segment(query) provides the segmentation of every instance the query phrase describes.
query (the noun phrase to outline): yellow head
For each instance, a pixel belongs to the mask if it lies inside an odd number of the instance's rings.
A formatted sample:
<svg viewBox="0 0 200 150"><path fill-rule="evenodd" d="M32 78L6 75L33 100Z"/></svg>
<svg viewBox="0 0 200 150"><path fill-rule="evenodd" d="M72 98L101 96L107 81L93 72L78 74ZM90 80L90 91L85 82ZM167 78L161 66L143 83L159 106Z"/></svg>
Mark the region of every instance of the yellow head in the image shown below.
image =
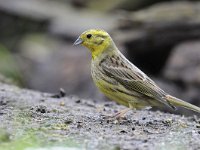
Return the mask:
<svg viewBox="0 0 200 150"><path fill-rule="evenodd" d="M80 44L86 47L90 50L92 54L92 58L95 59L98 55L103 53L104 51L109 49L109 47L110 47L114 44L111 38L108 33L103 30L95 29L91 29L82 33L79 37L75 42L74 45L80 45Z"/></svg>

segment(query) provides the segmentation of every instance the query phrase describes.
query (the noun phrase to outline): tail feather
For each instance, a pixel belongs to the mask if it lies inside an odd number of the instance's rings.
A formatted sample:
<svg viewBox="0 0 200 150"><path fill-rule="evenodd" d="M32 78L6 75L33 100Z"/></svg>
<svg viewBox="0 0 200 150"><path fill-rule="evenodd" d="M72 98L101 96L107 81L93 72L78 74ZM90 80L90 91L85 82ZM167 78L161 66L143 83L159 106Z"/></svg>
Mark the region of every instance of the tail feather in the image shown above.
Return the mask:
<svg viewBox="0 0 200 150"><path fill-rule="evenodd" d="M198 107L189 103L177 98L170 95L167 95L166 98L169 102L171 104L175 106L183 107L190 110L200 113L200 107Z"/></svg>

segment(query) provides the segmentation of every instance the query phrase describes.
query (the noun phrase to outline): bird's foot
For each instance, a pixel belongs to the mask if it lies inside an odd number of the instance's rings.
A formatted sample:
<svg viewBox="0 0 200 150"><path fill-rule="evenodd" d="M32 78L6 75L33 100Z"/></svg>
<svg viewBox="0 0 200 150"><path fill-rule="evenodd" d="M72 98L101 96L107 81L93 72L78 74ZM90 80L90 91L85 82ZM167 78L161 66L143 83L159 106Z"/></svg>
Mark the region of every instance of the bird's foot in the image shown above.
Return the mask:
<svg viewBox="0 0 200 150"><path fill-rule="evenodd" d="M131 110L133 110L131 108L127 108L125 109L124 109L118 112L112 116L110 117L117 119L117 120L121 118L124 118L126 113Z"/></svg>
<svg viewBox="0 0 200 150"><path fill-rule="evenodd" d="M109 116L105 116L105 120L106 119L109 121L113 121L117 123L117 122L121 122L125 117L125 114L129 111L133 109L131 108L128 108L124 109L118 112L113 115Z"/></svg>

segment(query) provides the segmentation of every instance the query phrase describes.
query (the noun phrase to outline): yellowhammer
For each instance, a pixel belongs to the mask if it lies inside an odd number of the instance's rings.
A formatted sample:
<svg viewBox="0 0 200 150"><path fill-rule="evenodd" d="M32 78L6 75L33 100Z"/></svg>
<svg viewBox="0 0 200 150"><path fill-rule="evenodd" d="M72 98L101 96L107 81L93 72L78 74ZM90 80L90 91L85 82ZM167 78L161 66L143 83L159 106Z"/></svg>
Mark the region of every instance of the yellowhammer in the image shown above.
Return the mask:
<svg viewBox="0 0 200 150"><path fill-rule="evenodd" d="M125 110L120 113L122 114L126 113L129 110L133 108L140 109L151 106L168 106L176 110L176 106L180 106L200 113L200 108L191 104L174 97L170 95L164 91L152 80L144 73L129 61L125 57L118 49L109 34L103 30L91 29L83 32L75 42L74 45L78 45L80 44L88 48L92 55L91 67L91 71L92 77L97 87L109 98L119 103L130 108Z"/></svg>

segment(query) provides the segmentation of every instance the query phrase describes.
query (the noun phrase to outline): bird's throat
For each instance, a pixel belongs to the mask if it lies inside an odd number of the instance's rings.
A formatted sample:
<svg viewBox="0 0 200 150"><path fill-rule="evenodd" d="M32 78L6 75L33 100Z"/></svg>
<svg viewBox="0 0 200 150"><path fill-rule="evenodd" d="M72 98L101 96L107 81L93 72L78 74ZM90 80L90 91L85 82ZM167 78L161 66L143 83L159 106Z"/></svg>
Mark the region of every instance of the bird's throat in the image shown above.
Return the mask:
<svg viewBox="0 0 200 150"><path fill-rule="evenodd" d="M102 43L104 44L98 45L98 47L91 49L90 50L92 54L92 58L93 60L97 58L101 55L103 55L106 51L107 54L116 49L117 49L114 43L113 42L105 43L106 42Z"/></svg>
<svg viewBox="0 0 200 150"><path fill-rule="evenodd" d="M93 60L97 58L105 51L106 51L107 48L103 47L98 47L97 49L93 49L91 50L92 54L92 58Z"/></svg>

